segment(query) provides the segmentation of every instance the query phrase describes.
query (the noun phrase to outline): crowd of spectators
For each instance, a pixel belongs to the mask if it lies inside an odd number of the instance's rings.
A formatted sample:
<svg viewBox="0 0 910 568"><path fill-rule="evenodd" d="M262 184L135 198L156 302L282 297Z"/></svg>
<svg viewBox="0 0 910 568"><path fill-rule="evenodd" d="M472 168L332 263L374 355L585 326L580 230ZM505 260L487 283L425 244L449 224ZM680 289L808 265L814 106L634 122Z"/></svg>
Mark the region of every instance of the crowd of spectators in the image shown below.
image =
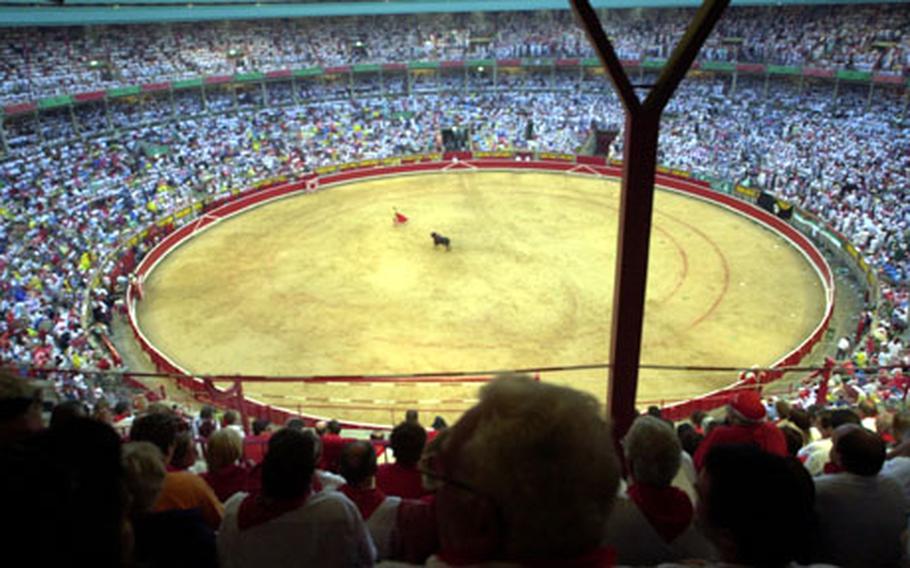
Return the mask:
<svg viewBox="0 0 910 568"><path fill-rule="evenodd" d="M162 121L171 99L141 105L115 104L101 117L91 105L75 107L75 124L94 135L44 141L25 137L0 164L0 275L0 359L26 366L50 366L75 370L110 369L115 363L89 339L92 333L106 334L128 276L105 277L92 289L92 274L109 274L112 252L130 236L173 210L221 197L263 179L291 176L329 164L440 150L439 129L457 125L468 129L473 150L521 149L576 152L596 122L603 127L620 129L622 112L613 94L604 94L604 84L560 75L548 90L538 90L538 77L511 77L509 90L485 91L462 78L461 88L404 97L380 97L376 91L354 98L321 81L300 86L300 104L266 105L259 88L236 98L226 91L226 112L218 112L217 93L186 92L180 101L181 116ZM862 332L848 342L860 366L897 362L904 349L899 337L907 326L910 209L902 196L910 169L910 131L898 121L895 100L885 90L870 103L846 89L835 99L833 92L787 83L741 81L732 95L729 79L687 80L672 101L664 120L659 159L664 165L766 189L815 213L847 237L890 284L884 290L885 317L876 320L872 346L862 342ZM93 396L94 385L77 372L57 378L68 399ZM140 259L148 245L143 242L118 254ZM68 113L41 116L42 123L73 120ZM103 117L135 127L109 130ZM89 327L81 320L83 302L90 306ZM621 156L621 135L610 152Z"/></svg>
<svg viewBox="0 0 910 568"><path fill-rule="evenodd" d="M213 416L207 408L196 421L163 404L138 409L127 431L118 433L111 421L89 418L66 403L56 408L49 429L44 426L36 383L0 372L0 496L12 519L5 554L32 553L35 562L88 562L96 566L171 566L216 567L475 565L516 566L743 566L788 567L818 563L846 567L901 567L908 561L907 523L910 512L910 412L896 412L870 421L870 406L802 409L762 399L756 390L741 391L731 401L725 418L697 415L676 425L662 418L657 407L636 418L618 447L600 404L588 394L517 375L497 377L479 390L479 401L452 426L426 429L414 413L393 430L390 451L382 439L352 439L320 423L314 430L293 419L283 426L262 425L264 452L256 461L242 457L244 439L221 419L207 436L190 434ZM177 456L181 436L197 441L204 460L188 463ZM387 483L380 471L396 465L414 481ZM339 439L337 458L325 465L324 450ZM219 475L228 467L237 472L230 488Z"/></svg>
<svg viewBox="0 0 910 568"><path fill-rule="evenodd" d="M319 65L334 66L354 63L482 58L591 57L593 52L569 11L414 15L154 25L20 29L4 29L0 41L0 103L19 102L50 96L127 85L248 71L267 71ZM874 71L902 75L910 68L910 15L898 4L863 5L730 7L700 54L706 60L741 61ZM604 10L603 25L622 59L666 58L695 12L689 9Z"/></svg>

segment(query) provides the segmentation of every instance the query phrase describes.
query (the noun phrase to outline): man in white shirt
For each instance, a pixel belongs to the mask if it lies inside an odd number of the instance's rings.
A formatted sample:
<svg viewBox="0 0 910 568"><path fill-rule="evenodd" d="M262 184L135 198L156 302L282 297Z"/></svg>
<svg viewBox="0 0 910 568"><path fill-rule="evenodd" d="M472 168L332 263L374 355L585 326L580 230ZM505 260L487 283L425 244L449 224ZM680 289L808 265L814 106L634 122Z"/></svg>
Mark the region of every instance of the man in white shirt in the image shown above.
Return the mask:
<svg viewBox="0 0 910 568"><path fill-rule="evenodd" d="M331 566L344 567L372 566L376 556L375 548L357 507L341 493L324 491L312 494L310 485L315 467L314 438L296 430L284 429L271 436L262 468L262 494L254 496L241 492L229 499L225 506L225 514L217 539L219 561L222 568Z"/></svg>
<svg viewBox="0 0 910 568"><path fill-rule="evenodd" d="M844 472L819 477L815 479L819 534L818 546L814 560L848 567L899 566L905 557L905 549L902 543L907 527L907 518L910 506L900 486L894 479L880 474L886 453L884 444L878 435L857 425L849 424L837 428L833 436L832 462Z"/></svg>

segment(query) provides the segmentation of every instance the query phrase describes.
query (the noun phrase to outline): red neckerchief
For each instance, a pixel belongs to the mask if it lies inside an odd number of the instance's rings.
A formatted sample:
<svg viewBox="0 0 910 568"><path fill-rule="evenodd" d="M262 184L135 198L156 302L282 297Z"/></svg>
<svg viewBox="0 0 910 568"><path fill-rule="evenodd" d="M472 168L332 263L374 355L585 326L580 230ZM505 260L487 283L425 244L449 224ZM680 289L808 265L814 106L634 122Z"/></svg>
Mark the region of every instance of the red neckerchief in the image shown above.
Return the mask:
<svg viewBox="0 0 910 568"><path fill-rule="evenodd" d="M359 509L364 520L368 520L378 507L382 504L386 497L384 493L377 488L356 488L346 484L340 487L338 490L348 497Z"/></svg>
<svg viewBox="0 0 910 568"><path fill-rule="evenodd" d="M650 524L668 544L684 532L691 522L694 512L692 504L687 494L673 486L659 487L636 483L630 486L627 491L629 497L644 515Z"/></svg>
<svg viewBox="0 0 910 568"><path fill-rule="evenodd" d="M845 470L833 462L828 461L830 462L826 462L823 468L823 474L834 474L841 473L845 472Z"/></svg>
<svg viewBox="0 0 910 568"><path fill-rule="evenodd" d="M261 525L300 507L305 503L310 494L308 490L305 494L295 499L265 502L261 495L248 495L240 505L238 512L238 528L242 531Z"/></svg>

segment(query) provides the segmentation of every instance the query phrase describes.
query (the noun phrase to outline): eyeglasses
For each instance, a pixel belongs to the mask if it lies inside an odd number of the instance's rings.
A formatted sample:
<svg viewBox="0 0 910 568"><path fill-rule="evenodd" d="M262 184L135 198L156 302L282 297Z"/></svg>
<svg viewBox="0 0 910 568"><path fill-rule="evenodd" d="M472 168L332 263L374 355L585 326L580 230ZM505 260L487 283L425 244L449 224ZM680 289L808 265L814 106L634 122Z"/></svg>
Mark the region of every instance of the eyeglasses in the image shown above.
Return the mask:
<svg viewBox="0 0 910 568"><path fill-rule="evenodd" d="M417 468L420 473L434 482L434 486L427 489L438 490L441 486L446 485L473 495L486 505L492 512L498 537L496 547L498 553L508 533L508 526L502 509L497 499L488 493L477 488L471 484L454 478L432 469L421 463ZM435 461L433 456L425 460L425 464L431 464Z"/></svg>

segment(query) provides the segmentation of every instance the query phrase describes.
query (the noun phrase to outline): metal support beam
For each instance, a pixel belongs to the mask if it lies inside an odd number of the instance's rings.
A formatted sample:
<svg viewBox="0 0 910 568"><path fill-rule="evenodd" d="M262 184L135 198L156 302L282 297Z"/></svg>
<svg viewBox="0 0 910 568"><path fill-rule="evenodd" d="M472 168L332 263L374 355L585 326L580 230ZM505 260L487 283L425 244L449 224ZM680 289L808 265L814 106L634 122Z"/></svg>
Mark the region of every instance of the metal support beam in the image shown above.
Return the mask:
<svg viewBox="0 0 910 568"><path fill-rule="evenodd" d="M613 48L588 0L570 0L573 9L611 80L626 110L624 142L623 179L621 193L613 305L609 379L607 389L607 400L613 420L617 441L625 434L634 419L643 330L656 163L660 121L663 110L694 61L699 50L731 0L705 0L663 69L654 88L650 90L643 103L639 100Z"/></svg>

